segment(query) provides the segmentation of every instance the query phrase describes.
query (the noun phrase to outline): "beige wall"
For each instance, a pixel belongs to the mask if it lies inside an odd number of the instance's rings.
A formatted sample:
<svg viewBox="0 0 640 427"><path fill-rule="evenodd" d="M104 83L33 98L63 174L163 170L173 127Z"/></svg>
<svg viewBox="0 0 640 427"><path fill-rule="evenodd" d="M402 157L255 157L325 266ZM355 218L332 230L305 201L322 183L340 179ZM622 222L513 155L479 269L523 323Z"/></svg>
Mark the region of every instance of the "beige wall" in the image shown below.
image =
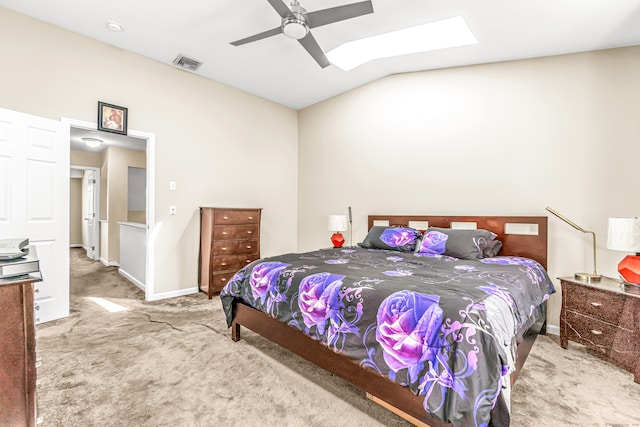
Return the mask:
<svg viewBox="0 0 640 427"><path fill-rule="evenodd" d="M107 215L106 219L108 223L108 244L107 253L100 255L110 263L120 263L120 229L118 222L128 222L128 170L129 166L142 168L146 167L146 153L141 151L137 151L113 147L109 147L102 153L108 160L108 168L105 170L107 178Z"/></svg>
<svg viewBox="0 0 640 427"><path fill-rule="evenodd" d="M70 234L69 239L69 244L72 246L83 245L82 224L83 224L82 207L82 179L78 178L70 178L70 189L69 193L70 201L69 222L70 222L69 230Z"/></svg>
<svg viewBox="0 0 640 427"><path fill-rule="evenodd" d="M82 166L98 168L101 166L101 153L80 151L74 150L70 150L70 165L75 166Z"/></svg>
<svg viewBox="0 0 640 427"><path fill-rule="evenodd" d="M155 203L156 227L153 233L155 247L155 292L161 294L197 286L197 266L199 237L198 206L263 207L262 253L266 256L296 250L297 206L297 116L295 111L190 73L134 54L7 10L0 7L0 56L20 66L0 67L0 107L54 119L68 118L95 123L98 100L129 108L129 129L152 133L156 136ZM178 214L169 217L168 205L176 205ZM177 181L178 190L169 192L169 180ZM216 64L203 64L208 68Z"/></svg>
<svg viewBox="0 0 640 427"><path fill-rule="evenodd" d="M546 215L545 206L551 206L578 224L597 233L600 271L617 277L616 264L625 254L606 250L607 217L640 215L640 202L636 188L637 160L640 154L640 46L621 49L391 76L308 108L299 112L299 250L305 250L327 245L330 233L326 230L327 214L346 213L350 204L354 211L354 242L361 241L366 233L367 214L429 214ZM552 216L549 221L549 272L552 277L593 270L591 239ZM557 293L550 302L550 323L558 325L560 297Z"/></svg>

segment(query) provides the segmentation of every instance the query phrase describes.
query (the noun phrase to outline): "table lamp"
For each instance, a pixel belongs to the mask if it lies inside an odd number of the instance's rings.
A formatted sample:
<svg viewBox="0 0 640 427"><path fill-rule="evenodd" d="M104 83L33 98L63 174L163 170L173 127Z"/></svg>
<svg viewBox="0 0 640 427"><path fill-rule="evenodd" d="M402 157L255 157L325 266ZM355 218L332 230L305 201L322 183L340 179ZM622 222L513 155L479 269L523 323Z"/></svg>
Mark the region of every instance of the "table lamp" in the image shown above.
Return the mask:
<svg viewBox="0 0 640 427"><path fill-rule="evenodd" d="M576 224L556 211L547 206L546 210L550 212L556 216L576 229L584 233L592 234L593 238L593 263L594 273L575 273L574 277L577 279L584 280L588 282L596 281L600 281L602 277L601 275L597 273L596 243L596 236L594 232L586 230Z"/></svg>
<svg viewBox="0 0 640 427"><path fill-rule="evenodd" d="M346 216L342 215L330 215L328 222L328 230L335 232L331 237L331 241L335 249L343 246L345 240L340 231L345 231L348 229Z"/></svg>
<svg viewBox="0 0 640 427"><path fill-rule="evenodd" d="M608 223L608 233L607 248L609 249L627 252L634 252L636 255L628 255L618 263L618 272L627 283L640 284L640 218L636 217L629 218L609 218Z"/></svg>

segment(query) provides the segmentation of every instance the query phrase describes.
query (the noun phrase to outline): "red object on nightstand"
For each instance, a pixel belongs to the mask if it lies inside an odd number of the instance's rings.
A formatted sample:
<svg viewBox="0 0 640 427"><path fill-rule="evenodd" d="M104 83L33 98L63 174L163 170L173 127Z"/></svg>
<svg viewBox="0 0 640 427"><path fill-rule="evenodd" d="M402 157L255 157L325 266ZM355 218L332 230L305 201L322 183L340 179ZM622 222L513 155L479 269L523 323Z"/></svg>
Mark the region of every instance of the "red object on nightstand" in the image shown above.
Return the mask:
<svg viewBox="0 0 640 427"><path fill-rule="evenodd" d="M618 264L618 271L621 276L628 282L636 284L640 284L640 256L628 255Z"/></svg>
<svg viewBox="0 0 640 427"><path fill-rule="evenodd" d="M334 248L337 248L342 247L345 242L345 240L343 236L340 232L335 232L331 237L331 241L333 244Z"/></svg>

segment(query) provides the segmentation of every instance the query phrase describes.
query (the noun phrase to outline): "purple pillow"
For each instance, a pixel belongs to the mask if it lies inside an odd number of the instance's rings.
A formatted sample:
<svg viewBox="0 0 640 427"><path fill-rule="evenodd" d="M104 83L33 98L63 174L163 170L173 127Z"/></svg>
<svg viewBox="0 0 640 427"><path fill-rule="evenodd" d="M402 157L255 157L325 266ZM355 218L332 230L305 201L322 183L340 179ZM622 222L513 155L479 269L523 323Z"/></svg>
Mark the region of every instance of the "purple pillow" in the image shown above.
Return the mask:
<svg viewBox="0 0 640 427"><path fill-rule="evenodd" d="M364 248L393 250L403 252L414 252L421 235L419 231L409 227L387 226L373 226L365 238L359 246Z"/></svg>
<svg viewBox="0 0 640 427"><path fill-rule="evenodd" d="M416 251L419 253L440 254L466 260L474 260L497 255L502 246L500 241L494 239L498 236L494 233L483 229L475 230L453 229L431 227L426 230Z"/></svg>

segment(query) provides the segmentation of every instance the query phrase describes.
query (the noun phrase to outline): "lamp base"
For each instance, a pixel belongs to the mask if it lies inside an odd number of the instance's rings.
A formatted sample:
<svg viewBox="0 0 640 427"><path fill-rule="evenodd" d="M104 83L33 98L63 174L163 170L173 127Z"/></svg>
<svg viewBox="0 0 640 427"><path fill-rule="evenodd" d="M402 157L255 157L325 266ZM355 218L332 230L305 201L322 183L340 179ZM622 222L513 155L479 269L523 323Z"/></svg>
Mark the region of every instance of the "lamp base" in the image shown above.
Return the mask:
<svg viewBox="0 0 640 427"><path fill-rule="evenodd" d="M603 276L598 274L592 273L575 273L574 277L577 279L582 280L589 282L597 282L601 281L602 277Z"/></svg>
<svg viewBox="0 0 640 427"><path fill-rule="evenodd" d="M345 240L343 236L340 232L335 232L331 237L331 241L333 244L334 248L338 248L342 247L345 242Z"/></svg>

